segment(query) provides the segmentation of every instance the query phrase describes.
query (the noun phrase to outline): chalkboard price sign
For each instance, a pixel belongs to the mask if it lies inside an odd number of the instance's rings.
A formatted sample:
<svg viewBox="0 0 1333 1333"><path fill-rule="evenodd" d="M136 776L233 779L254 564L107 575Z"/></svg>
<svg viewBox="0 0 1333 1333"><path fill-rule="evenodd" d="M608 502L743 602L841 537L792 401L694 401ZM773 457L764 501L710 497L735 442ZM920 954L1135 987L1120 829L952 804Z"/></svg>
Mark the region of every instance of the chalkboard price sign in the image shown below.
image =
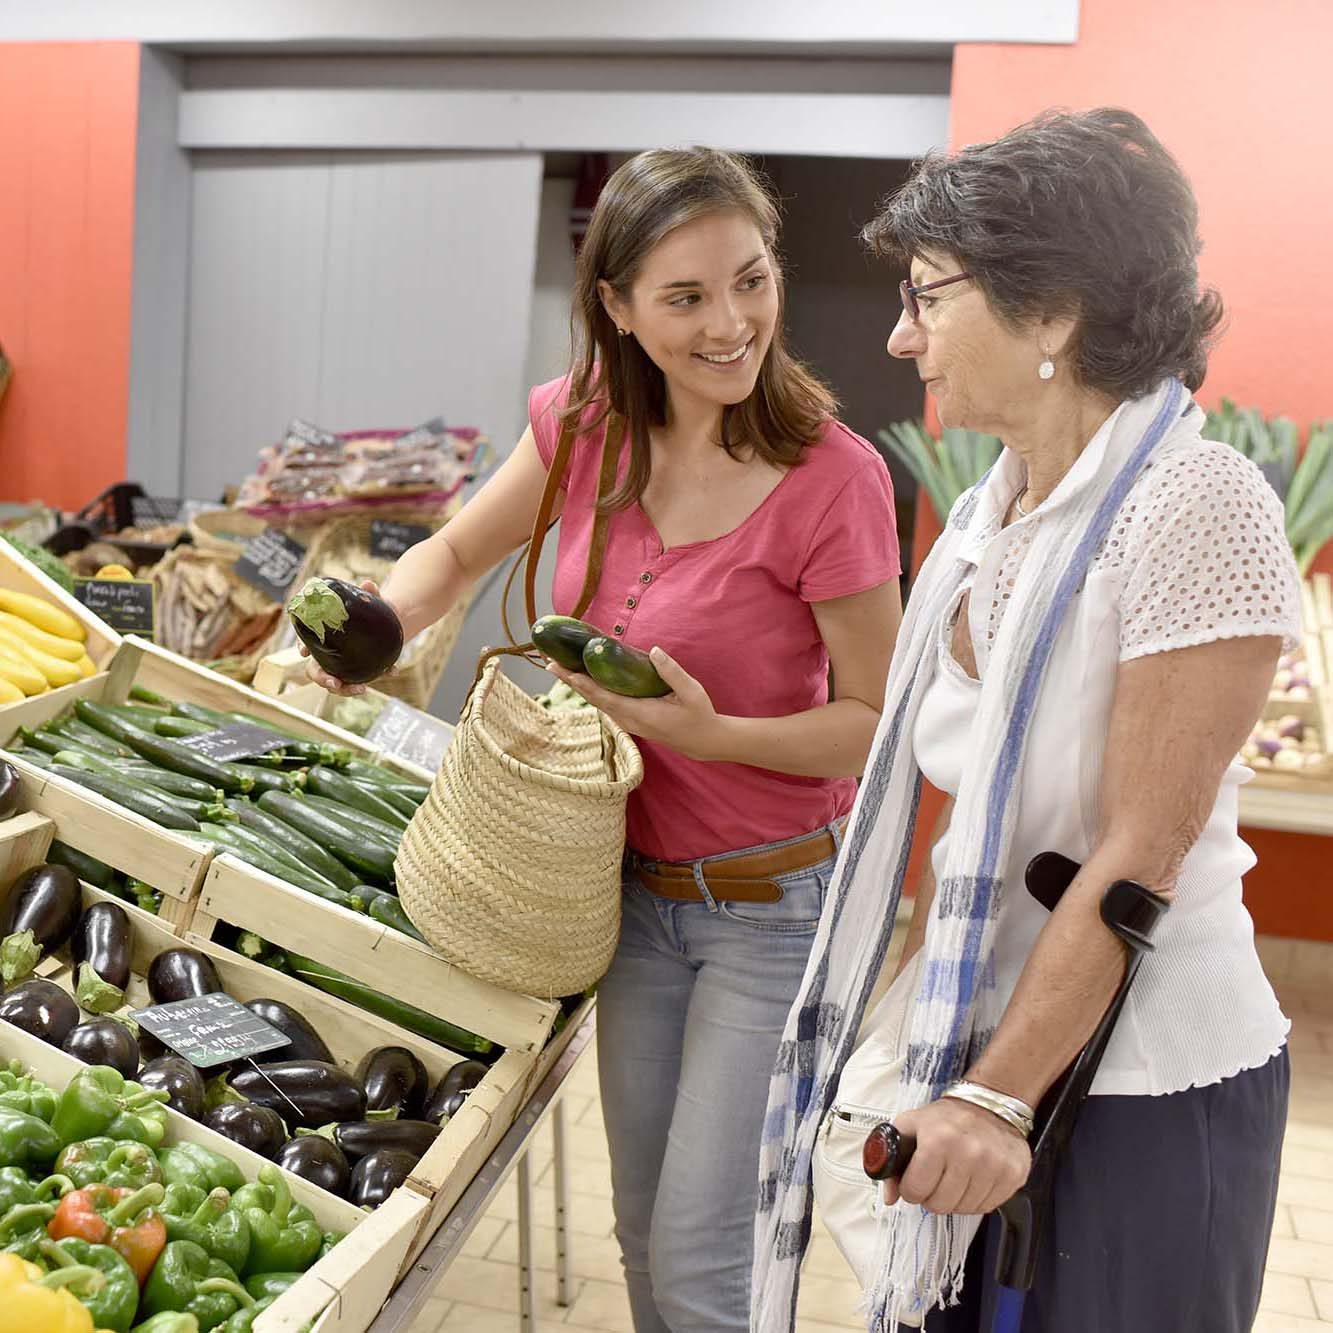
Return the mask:
<svg viewBox="0 0 1333 1333"><path fill-rule="evenodd" d="M292 540L276 528L268 527L247 543L235 566L236 575L258 589L274 601L283 601L297 576L305 557L305 548Z"/></svg>
<svg viewBox="0 0 1333 1333"><path fill-rule="evenodd" d="M429 537L432 531L430 526L376 519L370 524L369 547L371 557L396 561L406 550Z"/></svg>
<svg viewBox="0 0 1333 1333"><path fill-rule="evenodd" d="M237 722L184 739L182 743L214 761L229 762L254 757L281 748L287 738L258 724Z"/></svg>
<svg viewBox="0 0 1333 1333"><path fill-rule="evenodd" d="M389 699L366 734L366 739L375 745L430 771L438 770L454 730L449 724L397 699Z"/></svg>
<svg viewBox="0 0 1333 1333"><path fill-rule="evenodd" d="M197 1067L203 1068L277 1049L288 1044L287 1035L221 991L162 1004L131 1012L131 1017L167 1046Z"/></svg>
<svg viewBox="0 0 1333 1333"><path fill-rule="evenodd" d="M154 636L155 618L154 584L145 580L77 578L74 585L75 598L118 633L132 633L149 638Z"/></svg>

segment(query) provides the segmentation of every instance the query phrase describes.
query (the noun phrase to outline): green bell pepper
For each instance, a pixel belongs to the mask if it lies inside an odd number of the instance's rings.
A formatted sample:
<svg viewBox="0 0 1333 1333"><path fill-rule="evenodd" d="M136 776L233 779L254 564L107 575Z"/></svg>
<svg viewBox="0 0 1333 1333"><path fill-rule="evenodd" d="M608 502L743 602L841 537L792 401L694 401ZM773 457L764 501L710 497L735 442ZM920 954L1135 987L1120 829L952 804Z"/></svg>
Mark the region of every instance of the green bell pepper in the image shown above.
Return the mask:
<svg viewBox="0 0 1333 1333"><path fill-rule="evenodd" d="M19 1204L9 1209L0 1220L0 1249L15 1254L31 1262L38 1262L40 1258L39 1244L48 1237L47 1224L56 1211L56 1206L49 1203Z"/></svg>
<svg viewBox="0 0 1333 1333"><path fill-rule="evenodd" d="M47 1165L53 1161L61 1145L58 1135L49 1124L35 1116L6 1107L0 1107L0 1166L26 1166L30 1164Z"/></svg>
<svg viewBox="0 0 1333 1333"><path fill-rule="evenodd" d="M219 1329L217 1333L252 1333L254 1323L259 1315L275 1303L277 1297L270 1297L259 1300L252 1305L238 1311Z"/></svg>
<svg viewBox="0 0 1333 1333"><path fill-rule="evenodd" d="M103 1283L90 1287L87 1294L75 1294L90 1313L96 1330L112 1330L116 1333L128 1333L136 1313L140 1294L138 1280L126 1261L111 1247L71 1238L59 1242L48 1239L39 1243L40 1253L53 1269L83 1265L96 1269L106 1279Z"/></svg>
<svg viewBox="0 0 1333 1333"><path fill-rule="evenodd" d="M25 1171L17 1167L0 1167L0 1217L13 1207L23 1204L48 1202L53 1194L63 1195L73 1188L74 1182L64 1175L53 1175L35 1183Z"/></svg>
<svg viewBox="0 0 1333 1333"><path fill-rule="evenodd" d="M321 1246L316 1259L322 1259L341 1241L345 1238L346 1233L332 1231L323 1233Z"/></svg>
<svg viewBox="0 0 1333 1333"><path fill-rule="evenodd" d="M283 1172L271 1163L261 1168L258 1183L248 1185L236 1192L232 1206L243 1213L251 1228L251 1251L242 1272L244 1277L259 1273L304 1271L318 1255L323 1239L319 1226L308 1209L294 1203Z"/></svg>
<svg viewBox="0 0 1333 1333"><path fill-rule="evenodd" d="M235 1272L223 1262L212 1258L199 1246L189 1241L176 1241L166 1245L143 1290L142 1310L151 1315L174 1311L192 1314L198 1319L200 1333L205 1333L227 1320L238 1310L254 1304L253 1299L237 1279Z"/></svg>
<svg viewBox="0 0 1333 1333"><path fill-rule="evenodd" d="M71 1179L78 1189L96 1183L104 1183L113 1187L137 1190L144 1185L161 1182L162 1172L157 1157L150 1146L140 1142L119 1140L102 1136L67 1144L56 1159L56 1170Z"/></svg>
<svg viewBox="0 0 1333 1333"><path fill-rule="evenodd" d="M165 1103L169 1095L165 1090L144 1088L108 1066L88 1066L77 1073L60 1096L51 1122L60 1146L100 1136L121 1140L135 1140L156 1147L165 1139L166 1123Z"/></svg>
<svg viewBox="0 0 1333 1333"><path fill-rule="evenodd" d="M252 1275L244 1279L244 1287L257 1301L267 1299L276 1299L303 1276L304 1272L266 1272Z"/></svg>
<svg viewBox="0 0 1333 1333"><path fill-rule="evenodd" d="M250 1225L244 1215L230 1206L230 1195L225 1188L217 1188L205 1195L203 1190L188 1184L169 1185L160 1210L165 1221L169 1241L188 1240L200 1246L212 1257L221 1260L239 1273L247 1260L251 1243Z"/></svg>
<svg viewBox="0 0 1333 1333"><path fill-rule="evenodd" d="M49 1123L55 1108L57 1096L53 1089L27 1072L21 1061L14 1059L0 1073L0 1105L29 1114Z"/></svg>
<svg viewBox="0 0 1333 1333"><path fill-rule="evenodd" d="M198 1188L205 1193L221 1188L233 1193L246 1184L245 1177L238 1166L228 1158L199 1144L182 1142L160 1151L158 1155L164 1183L168 1185L185 1184Z"/></svg>
<svg viewBox="0 0 1333 1333"><path fill-rule="evenodd" d="M149 1318L131 1329L130 1333L199 1333L199 1322L193 1314L167 1311ZM243 1333L249 1333L248 1327ZM229 1324L224 1327L229 1329Z"/></svg>

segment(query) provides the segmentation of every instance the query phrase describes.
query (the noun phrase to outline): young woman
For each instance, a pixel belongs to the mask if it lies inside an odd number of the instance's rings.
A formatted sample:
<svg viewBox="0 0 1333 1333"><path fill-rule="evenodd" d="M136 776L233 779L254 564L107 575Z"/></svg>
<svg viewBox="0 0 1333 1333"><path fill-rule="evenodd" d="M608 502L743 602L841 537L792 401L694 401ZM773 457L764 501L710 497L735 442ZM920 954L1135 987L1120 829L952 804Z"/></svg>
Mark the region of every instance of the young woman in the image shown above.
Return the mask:
<svg viewBox="0 0 1333 1333"><path fill-rule="evenodd" d="M564 486L553 605L568 613L582 588L608 414L625 425L599 590L584 618L651 655L673 693L663 699L629 699L603 691L589 678L552 669L639 739L646 779L630 799L621 941L599 992L599 1064L619 1236L637 1333L747 1330L757 1161L766 1093L783 1021L797 991L856 784L876 729L900 608L892 485L875 450L834 419L832 395L784 346L776 208L749 167L727 153L696 149L641 153L614 173L594 211L580 256L574 306L578 351L570 375L531 391L529 429L492 479L446 528L402 557L383 590L411 635L444 613L465 589L528 536L562 424L577 432Z"/></svg>

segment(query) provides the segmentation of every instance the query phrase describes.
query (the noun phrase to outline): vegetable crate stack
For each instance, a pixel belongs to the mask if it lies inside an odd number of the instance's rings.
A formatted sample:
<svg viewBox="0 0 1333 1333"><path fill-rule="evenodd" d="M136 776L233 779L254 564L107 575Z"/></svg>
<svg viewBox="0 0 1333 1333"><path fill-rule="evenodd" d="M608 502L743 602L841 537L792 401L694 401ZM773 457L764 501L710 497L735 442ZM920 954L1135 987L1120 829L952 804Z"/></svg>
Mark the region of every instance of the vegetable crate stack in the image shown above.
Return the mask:
<svg viewBox="0 0 1333 1333"><path fill-rule="evenodd" d="M106 1276L89 1327L122 1329L159 1311L184 1309L200 1315L200 1326L266 1333L315 1325L325 1333L364 1329L514 1118L539 1064L534 1052L488 1050L481 1059L469 1057L291 975L194 936L183 939L155 916L90 885L50 858L54 824L31 810L0 821L0 914L8 989L0 1003L0 1241L45 1267L94 1266ZM276 1028L286 1044L267 1053L199 1070L126 1021L132 1010L222 992ZM78 1297L82 1279L69 1274L68 1287Z"/></svg>
<svg viewBox="0 0 1333 1333"><path fill-rule="evenodd" d="M1241 752L1241 760L1256 770L1258 780L1267 785L1288 786L1303 790L1320 783L1333 783L1333 655L1333 579L1321 572L1302 583L1302 644L1280 658L1279 668L1261 718Z"/></svg>
<svg viewBox="0 0 1333 1333"><path fill-rule="evenodd" d="M0 541L0 718L5 706L21 704L26 698L41 695L58 695L67 686L89 678L104 669L121 642L120 636L9 544Z"/></svg>

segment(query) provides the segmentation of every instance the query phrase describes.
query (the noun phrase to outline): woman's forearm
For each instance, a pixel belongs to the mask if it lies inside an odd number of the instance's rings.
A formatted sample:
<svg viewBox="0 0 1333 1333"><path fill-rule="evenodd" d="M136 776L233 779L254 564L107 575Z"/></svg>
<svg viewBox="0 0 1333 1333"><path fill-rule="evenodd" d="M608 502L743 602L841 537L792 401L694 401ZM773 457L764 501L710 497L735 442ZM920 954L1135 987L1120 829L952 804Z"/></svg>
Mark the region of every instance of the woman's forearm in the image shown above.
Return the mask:
<svg viewBox="0 0 1333 1333"><path fill-rule="evenodd" d="M441 529L427 539L411 547L398 559L381 590L382 595L393 606L403 626L404 640L408 640L444 615L461 598L477 576L466 570Z"/></svg>
<svg viewBox="0 0 1333 1333"><path fill-rule="evenodd" d="M879 720L879 712L862 701L846 698L796 714L780 717L752 717L718 716L701 748L690 757L719 762L739 763L791 775L824 778L859 777L863 771Z"/></svg>

